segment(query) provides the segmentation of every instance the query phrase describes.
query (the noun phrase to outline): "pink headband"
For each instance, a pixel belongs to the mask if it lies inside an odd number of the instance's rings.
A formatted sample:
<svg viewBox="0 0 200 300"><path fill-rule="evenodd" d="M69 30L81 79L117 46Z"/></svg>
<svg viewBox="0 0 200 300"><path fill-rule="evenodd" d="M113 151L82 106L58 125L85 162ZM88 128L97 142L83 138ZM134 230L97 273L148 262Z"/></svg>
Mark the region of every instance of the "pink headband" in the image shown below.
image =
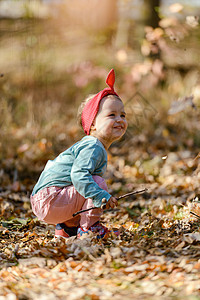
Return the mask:
<svg viewBox="0 0 200 300"><path fill-rule="evenodd" d="M82 124L84 131L87 135L89 135L91 126L95 118L98 111L100 102L102 98L108 95L114 95L118 96L116 92L114 90L115 77L115 73L113 69L111 69L106 79L106 83L109 87L104 89L98 93L91 99L87 102L84 108L81 116Z"/></svg>

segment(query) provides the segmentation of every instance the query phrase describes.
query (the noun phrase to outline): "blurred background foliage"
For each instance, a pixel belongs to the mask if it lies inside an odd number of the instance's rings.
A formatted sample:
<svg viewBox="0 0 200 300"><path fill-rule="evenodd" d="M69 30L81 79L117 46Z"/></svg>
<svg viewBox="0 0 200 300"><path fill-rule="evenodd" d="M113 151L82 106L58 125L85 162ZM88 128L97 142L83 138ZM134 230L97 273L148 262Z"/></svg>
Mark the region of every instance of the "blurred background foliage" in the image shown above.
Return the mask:
<svg viewBox="0 0 200 300"><path fill-rule="evenodd" d="M136 0L54 0L48 1L30 0L0 0L0 145L0 162L3 170L16 170L23 172L40 171L47 159L54 157L80 138L83 134L77 123L76 115L79 104L88 94L97 92L105 86L105 78L109 69L114 68L116 73L116 90L124 101L128 116L129 128L125 137L111 148L110 152L114 155L118 154L125 155L128 149L127 163L134 164L136 149L140 149L138 156L148 155L152 158L158 153L166 154L171 151L183 149L192 151L196 155L200 147L199 120L200 86L199 72L200 68L200 29L199 25L200 5L197 1L147 0L142 1Z"/></svg>

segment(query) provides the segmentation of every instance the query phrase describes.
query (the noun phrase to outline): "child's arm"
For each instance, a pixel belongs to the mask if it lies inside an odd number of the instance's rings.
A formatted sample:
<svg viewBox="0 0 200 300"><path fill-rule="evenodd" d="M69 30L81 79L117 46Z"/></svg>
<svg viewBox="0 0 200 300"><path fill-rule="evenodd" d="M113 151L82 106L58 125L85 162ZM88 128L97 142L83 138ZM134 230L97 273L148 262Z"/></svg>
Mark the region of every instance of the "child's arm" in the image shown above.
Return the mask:
<svg viewBox="0 0 200 300"><path fill-rule="evenodd" d="M92 176L97 175L102 176L104 172L103 171L106 167L106 162L104 158L105 156L101 147L95 147L91 145L86 146L78 152L74 161L71 171L71 177L72 183L77 191L85 198L92 198L93 202L96 207L101 207L102 199L105 198L107 202L112 196L105 190L99 187L99 186L94 180Z"/></svg>

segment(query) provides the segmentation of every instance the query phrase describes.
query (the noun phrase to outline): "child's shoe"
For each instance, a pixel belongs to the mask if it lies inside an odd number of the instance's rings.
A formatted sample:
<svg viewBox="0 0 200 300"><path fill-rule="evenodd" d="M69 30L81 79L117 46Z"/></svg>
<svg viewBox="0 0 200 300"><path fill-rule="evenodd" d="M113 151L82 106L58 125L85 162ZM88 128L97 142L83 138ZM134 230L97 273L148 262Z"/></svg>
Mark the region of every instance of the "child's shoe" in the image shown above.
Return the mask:
<svg viewBox="0 0 200 300"><path fill-rule="evenodd" d="M79 238L84 234L86 234L90 232L97 233L97 238L102 238L106 235L105 234L109 232L108 228L102 225L101 223L97 222L88 229L84 230L83 228L79 227L77 233L77 237Z"/></svg>
<svg viewBox="0 0 200 300"><path fill-rule="evenodd" d="M61 237L68 238L72 236L76 236L77 232L77 227L67 227L64 223L60 223L56 225L55 232L55 237Z"/></svg>

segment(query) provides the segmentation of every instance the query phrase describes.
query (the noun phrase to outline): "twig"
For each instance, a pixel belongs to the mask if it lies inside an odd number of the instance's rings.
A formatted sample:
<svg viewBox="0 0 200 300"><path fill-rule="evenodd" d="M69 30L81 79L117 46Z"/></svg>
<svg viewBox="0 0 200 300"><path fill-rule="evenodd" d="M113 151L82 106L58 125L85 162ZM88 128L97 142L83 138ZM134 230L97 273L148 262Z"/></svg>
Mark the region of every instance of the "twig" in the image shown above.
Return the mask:
<svg viewBox="0 0 200 300"><path fill-rule="evenodd" d="M127 197L131 195L140 194L145 192L149 189L146 188L145 189L136 191L135 192L131 192L118 197L118 198L115 199L119 200L123 198Z"/></svg>
<svg viewBox="0 0 200 300"><path fill-rule="evenodd" d="M200 218L200 216L197 214L191 211L190 210L190 214L191 214L198 218L199 220Z"/></svg>
<svg viewBox="0 0 200 300"><path fill-rule="evenodd" d="M146 192L148 189L145 188L145 189L132 192L125 194L115 199L119 200L123 198L127 197L131 195L140 194ZM84 212L99 208L100 207L92 207L87 209L81 210L73 214L73 218L74 217L79 214ZM106 206L105 203L102 208L103 209L105 210Z"/></svg>
<svg viewBox="0 0 200 300"><path fill-rule="evenodd" d="M195 158L192 160L195 161L200 157L200 151Z"/></svg>
<svg viewBox="0 0 200 300"><path fill-rule="evenodd" d="M197 214L191 211L188 212L193 215L199 219L200 219L200 216ZM182 207L186 207L186 206L180 203L178 204L182 206Z"/></svg>

